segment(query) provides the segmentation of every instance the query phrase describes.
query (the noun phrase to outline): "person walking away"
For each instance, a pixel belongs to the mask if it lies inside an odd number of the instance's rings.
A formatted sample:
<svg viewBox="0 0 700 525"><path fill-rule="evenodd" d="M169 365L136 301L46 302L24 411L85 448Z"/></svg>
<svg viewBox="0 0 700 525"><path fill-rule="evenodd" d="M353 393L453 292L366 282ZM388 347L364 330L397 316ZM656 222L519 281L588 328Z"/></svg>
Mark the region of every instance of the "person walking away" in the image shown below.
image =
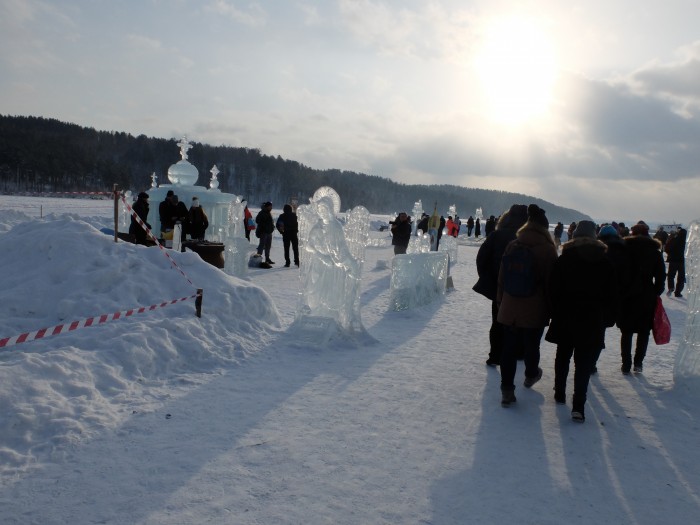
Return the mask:
<svg viewBox="0 0 700 525"><path fill-rule="evenodd" d="M467 220L467 237L471 237L474 226L474 220L471 214Z"/></svg>
<svg viewBox="0 0 700 525"><path fill-rule="evenodd" d="M290 258L290 245L292 249L295 265L299 266L298 226L298 221L297 216L294 212L291 204L285 204L283 208L283 212L279 217L276 224L278 230L282 235L284 251L285 267L290 267L291 263Z"/></svg>
<svg viewBox="0 0 700 525"><path fill-rule="evenodd" d="M401 212L391 224L392 244L394 248L394 254L405 254L409 243L412 231L411 225L407 215L405 212Z"/></svg>
<svg viewBox="0 0 700 525"><path fill-rule="evenodd" d="M685 282L685 253L687 232L683 227L678 227L675 235L668 242L667 252L668 272L667 280L668 290L668 295L674 294L676 298L681 298Z"/></svg>
<svg viewBox="0 0 700 525"><path fill-rule="evenodd" d="M621 302L621 308L617 325L621 332L621 372L627 376L634 365L634 373L642 373L643 363L647 350L657 299L664 291L666 272L659 242L649 237L649 228L642 220L631 228L632 235L624 238L624 243L629 256L630 285ZM634 334L637 334L634 358L632 358L632 342Z"/></svg>
<svg viewBox="0 0 700 525"><path fill-rule="evenodd" d="M547 298L550 274L558 255L549 228L549 223L544 210L532 203L527 210L527 222L517 232L516 239L508 244L502 258L498 281L497 300L499 304L497 321L504 325L504 336L500 366L501 380L502 406L507 407L516 401L514 380L516 371L518 351L522 351L525 364L525 380L523 384L526 388L530 388L542 378L542 370L539 366L540 358L540 344L542 336L550 318L550 312Z"/></svg>
<svg viewBox="0 0 700 525"><path fill-rule="evenodd" d="M275 264L270 258L270 252L272 240L272 236L275 228L271 213L272 207L272 203L268 201L262 204L261 210L257 215L255 221L257 225L256 230L256 235L260 240L257 249L257 254L261 256L265 252L265 262L268 264Z"/></svg>
<svg viewBox="0 0 700 525"><path fill-rule="evenodd" d="M606 310L615 308L617 291L613 265L605 255L607 245L596 239L596 225L591 221L583 220L578 223L572 239L562 246L562 253L553 266L548 289L552 315L551 322L545 338L549 342L556 344L554 396L556 402L562 404L566 403L566 388L570 362L573 355L575 367L571 417L581 423L585 420L585 405L588 386L593 364L604 344L605 322L611 316Z"/></svg>
<svg viewBox="0 0 700 525"><path fill-rule="evenodd" d="M190 237L195 240L204 240L206 230L209 224L208 217L204 210L201 206L198 198L195 195L192 199L192 203L188 213L188 226Z"/></svg>
<svg viewBox="0 0 700 525"><path fill-rule="evenodd" d="M138 194L137 200L132 209L150 231L151 226L147 221L149 210L149 194L142 192ZM129 234L132 238L134 243L144 245L146 244L147 236L146 230L141 226L132 214L129 230Z"/></svg>
<svg viewBox="0 0 700 525"><path fill-rule="evenodd" d="M516 238L516 233L527 221L527 205L513 204L510 209L503 213L497 224L494 232L488 236L479 248L476 258L476 264L478 279L473 289L491 301L492 322L489 332L489 354L486 364L492 367L500 365L502 351L504 326L497 321L498 313L497 288L502 256L508 244Z"/></svg>
<svg viewBox="0 0 700 525"><path fill-rule="evenodd" d="M619 235L617 227L610 224L602 226L598 233L598 239L605 244L607 249L605 253L606 257L611 263L614 269L617 300L613 307L606 310L605 329L615 326L620 314L621 298L627 294L630 283L630 270L629 255L622 239ZM593 363L591 371L592 375L597 373L597 362L605 345L598 352Z"/></svg>
<svg viewBox="0 0 700 525"><path fill-rule="evenodd" d="M475 234L475 238L478 239L481 234L481 225L480 220L478 217L475 222L475 231L474 229Z"/></svg>

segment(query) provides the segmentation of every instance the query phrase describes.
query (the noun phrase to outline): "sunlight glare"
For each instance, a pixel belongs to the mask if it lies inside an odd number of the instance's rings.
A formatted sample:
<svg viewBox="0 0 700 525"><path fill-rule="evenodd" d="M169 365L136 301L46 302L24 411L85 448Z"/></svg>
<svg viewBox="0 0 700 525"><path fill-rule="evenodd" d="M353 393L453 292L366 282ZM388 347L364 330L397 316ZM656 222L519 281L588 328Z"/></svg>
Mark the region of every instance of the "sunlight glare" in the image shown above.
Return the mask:
<svg viewBox="0 0 700 525"><path fill-rule="evenodd" d="M482 43L478 49L474 63L486 103L486 115L497 122L506 125L518 125L542 116L547 112L551 101L556 74L555 55L553 45L535 21L523 18L508 18L495 22L486 29Z"/></svg>

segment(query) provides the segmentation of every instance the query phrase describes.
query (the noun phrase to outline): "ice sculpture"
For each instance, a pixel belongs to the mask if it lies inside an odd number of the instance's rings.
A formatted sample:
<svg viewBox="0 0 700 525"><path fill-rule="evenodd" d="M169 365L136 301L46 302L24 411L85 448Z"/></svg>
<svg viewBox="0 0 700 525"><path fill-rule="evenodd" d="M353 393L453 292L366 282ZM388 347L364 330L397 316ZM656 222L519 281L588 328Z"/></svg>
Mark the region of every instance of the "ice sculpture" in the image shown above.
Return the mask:
<svg viewBox="0 0 700 525"><path fill-rule="evenodd" d="M407 254L426 253L431 250L430 237L428 234L425 234L420 231L418 231L416 235L412 237L407 248Z"/></svg>
<svg viewBox="0 0 700 525"><path fill-rule="evenodd" d="M457 238L450 235L443 234L439 246L438 250L441 252L448 252L450 259L450 265L457 263L458 249Z"/></svg>
<svg viewBox="0 0 700 525"><path fill-rule="evenodd" d="M236 196L230 204L228 211L228 226L226 230L224 242L225 246L224 265L224 272L243 279L247 274L248 263L247 256L250 249L250 243L245 237L245 232L243 222L245 203L242 202L240 196Z"/></svg>
<svg viewBox="0 0 700 525"><path fill-rule="evenodd" d="M686 244L685 262L686 276L686 295L688 303L688 310L684 334L677 351L674 369L674 379L676 384L685 386L692 391L694 395L700 396L700 249L700 221L695 221L689 226Z"/></svg>
<svg viewBox="0 0 700 525"><path fill-rule="evenodd" d="M420 199L414 203L414 206L412 210L413 215L412 228L412 235L416 235L417 231L417 223L421 220L423 212L422 202Z"/></svg>
<svg viewBox="0 0 700 525"><path fill-rule="evenodd" d="M362 265L369 227L369 213L364 207L357 207L348 215L348 225L345 230L336 215L340 207L340 199L332 188L324 187L316 192L309 205L301 205L297 210L300 235L300 274L301 294L296 319L290 330L296 331L298 337L306 336L306 343L322 344L337 336L347 340L368 337L361 321L359 302Z"/></svg>
<svg viewBox="0 0 700 525"><path fill-rule="evenodd" d="M430 252L428 253L395 255L392 261L392 272L390 288L390 309L397 311L405 310L428 304L445 294L448 272L448 254L444 252Z"/></svg>

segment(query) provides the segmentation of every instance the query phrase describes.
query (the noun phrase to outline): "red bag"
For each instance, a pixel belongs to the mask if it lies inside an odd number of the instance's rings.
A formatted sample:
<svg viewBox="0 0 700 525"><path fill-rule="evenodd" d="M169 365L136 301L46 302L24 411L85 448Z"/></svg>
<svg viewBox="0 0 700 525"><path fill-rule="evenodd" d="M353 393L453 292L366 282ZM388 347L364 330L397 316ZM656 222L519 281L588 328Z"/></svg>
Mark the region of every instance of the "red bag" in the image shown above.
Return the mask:
<svg viewBox="0 0 700 525"><path fill-rule="evenodd" d="M657 297L657 301L654 315L652 331L655 343L658 345L663 345L669 343L671 336L671 325L662 303L661 297Z"/></svg>

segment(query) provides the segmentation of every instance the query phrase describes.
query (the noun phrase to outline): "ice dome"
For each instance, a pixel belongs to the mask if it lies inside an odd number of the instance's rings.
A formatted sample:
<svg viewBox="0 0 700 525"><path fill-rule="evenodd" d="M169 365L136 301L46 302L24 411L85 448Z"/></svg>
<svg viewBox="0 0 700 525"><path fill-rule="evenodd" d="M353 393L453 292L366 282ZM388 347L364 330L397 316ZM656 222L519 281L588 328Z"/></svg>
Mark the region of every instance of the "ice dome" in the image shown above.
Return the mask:
<svg viewBox="0 0 700 525"><path fill-rule="evenodd" d="M199 176L197 168L187 161L188 157L187 151L192 148L192 147L185 136L178 144L181 150L182 159L168 168L168 178L171 184L190 186L196 184Z"/></svg>
<svg viewBox="0 0 700 525"><path fill-rule="evenodd" d="M197 181L199 176L197 168L186 160L183 159L172 165L168 169L168 179L172 184L176 184L189 186L194 185Z"/></svg>

